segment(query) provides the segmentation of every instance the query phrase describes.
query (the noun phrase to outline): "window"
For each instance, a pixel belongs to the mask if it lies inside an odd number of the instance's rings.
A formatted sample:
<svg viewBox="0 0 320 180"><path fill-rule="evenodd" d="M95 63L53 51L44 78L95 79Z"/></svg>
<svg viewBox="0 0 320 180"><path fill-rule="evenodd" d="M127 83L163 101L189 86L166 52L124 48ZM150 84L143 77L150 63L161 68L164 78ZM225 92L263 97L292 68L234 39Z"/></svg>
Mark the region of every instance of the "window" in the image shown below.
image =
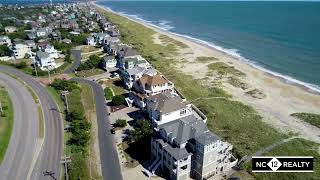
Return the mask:
<svg viewBox="0 0 320 180"><path fill-rule="evenodd" d="M186 109L184 109L180 111L180 116L182 116L186 114Z"/></svg>
<svg viewBox="0 0 320 180"><path fill-rule="evenodd" d="M187 165L185 165L180 168L183 170L187 169Z"/></svg>

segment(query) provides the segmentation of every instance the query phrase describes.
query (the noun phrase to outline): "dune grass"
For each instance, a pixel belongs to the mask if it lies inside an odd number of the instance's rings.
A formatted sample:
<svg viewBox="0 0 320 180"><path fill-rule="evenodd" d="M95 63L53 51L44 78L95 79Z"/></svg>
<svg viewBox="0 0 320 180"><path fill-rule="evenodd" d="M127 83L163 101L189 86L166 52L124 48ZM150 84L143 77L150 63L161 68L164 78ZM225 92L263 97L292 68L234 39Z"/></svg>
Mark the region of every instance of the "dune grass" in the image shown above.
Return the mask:
<svg viewBox="0 0 320 180"><path fill-rule="evenodd" d="M320 128L320 114L308 113L294 113L290 115L299 119L307 122L311 124L312 125L316 126L316 127Z"/></svg>
<svg viewBox="0 0 320 180"><path fill-rule="evenodd" d="M250 154L287 136L280 133L263 122L261 117L250 107L236 101L232 100L230 95L220 87L203 85L199 80L195 80L192 76L183 73L174 68L175 61L173 57L178 54L179 45L169 44L165 46L154 43L153 38L155 31L118 15L108 12L102 11L110 21L118 25L122 36L122 41L128 44L132 44L134 48L138 50L141 55L151 62L154 67L162 73L169 79L174 82L177 89L190 101L198 99L195 103L208 117L208 126L211 131L224 138L234 145L234 152L238 157ZM210 67L215 70L221 70L238 75L244 75L233 68L233 67L220 62L214 62ZM222 97L225 99L210 99L214 97Z"/></svg>
<svg viewBox="0 0 320 180"><path fill-rule="evenodd" d="M4 87L0 87L0 100L3 111L2 114L0 111L0 165L5 155L10 139L12 131L14 118L13 107L11 100L8 93Z"/></svg>

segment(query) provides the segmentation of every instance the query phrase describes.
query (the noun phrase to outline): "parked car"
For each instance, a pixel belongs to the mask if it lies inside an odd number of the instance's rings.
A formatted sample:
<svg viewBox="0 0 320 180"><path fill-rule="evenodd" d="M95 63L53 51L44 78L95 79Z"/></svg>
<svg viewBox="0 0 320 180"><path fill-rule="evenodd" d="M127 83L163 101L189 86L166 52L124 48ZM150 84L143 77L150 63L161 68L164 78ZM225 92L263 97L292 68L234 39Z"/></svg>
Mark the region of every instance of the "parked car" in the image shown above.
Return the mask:
<svg viewBox="0 0 320 180"><path fill-rule="evenodd" d="M115 134L115 129L113 128L110 130L111 134Z"/></svg>

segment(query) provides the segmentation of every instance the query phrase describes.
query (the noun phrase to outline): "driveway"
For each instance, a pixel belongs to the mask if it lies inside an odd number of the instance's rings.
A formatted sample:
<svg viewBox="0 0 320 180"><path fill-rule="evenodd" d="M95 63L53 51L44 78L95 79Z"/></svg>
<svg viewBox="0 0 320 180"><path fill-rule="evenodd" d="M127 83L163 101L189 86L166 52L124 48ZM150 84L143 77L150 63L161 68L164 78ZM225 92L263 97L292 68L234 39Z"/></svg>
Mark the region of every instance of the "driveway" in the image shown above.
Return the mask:
<svg viewBox="0 0 320 180"><path fill-rule="evenodd" d="M68 69L64 71L65 74L69 74L72 73L80 66L81 62L81 49L74 49L70 51L71 55L71 56L74 60L72 65Z"/></svg>
<svg viewBox="0 0 320 180"><path fill-rule="evenodd" d="M101 86L95 82L89 80L78 78L74 78L70 79L81 83L87 83L92 87L94 95L96 111L97 115L98 130L98 134L100 153L101 165L103 178L106 180L122 180L122 177L120 165L115 144L114 137L110 132L111 128L110 121L105 103L104 92Z"/></svg>

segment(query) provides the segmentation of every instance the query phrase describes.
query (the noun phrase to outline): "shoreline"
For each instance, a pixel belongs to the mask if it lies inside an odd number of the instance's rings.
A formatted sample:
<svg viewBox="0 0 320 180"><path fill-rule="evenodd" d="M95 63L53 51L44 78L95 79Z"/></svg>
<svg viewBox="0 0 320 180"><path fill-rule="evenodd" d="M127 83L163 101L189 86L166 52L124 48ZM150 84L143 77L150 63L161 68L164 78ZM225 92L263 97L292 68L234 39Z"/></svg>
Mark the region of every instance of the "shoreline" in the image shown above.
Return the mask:
<svg viewBox="0 0 320 180"><path fill-rule="evenodd" d="M194 79L199 81L206 77L214 81L216 81L214 76L207 76L207 72L211 72L207 65L211 63L210 62L206 64L196 61L196 57L212 57L216 58L221 62L225 63L246 74L244 81L245 83L249 84L249 89L245 90L234 86L226 82L222 82L222 88L228 93L232 95L232 100L239 101L254 108L262 118L263 122L267 123L277 130L286 134L291 133L295 133L299 134L304 138L315 142L320 143L320 129L302 121L290 116L290 114L302 112L320 114L320 98L319 93L311 92L303 86L296 84L289 83L284 79L265 72L239 60L225 53L204 45L166 31L160 30L150 25L138 22L120 14L109 10L109 9L101 5L93 4L94 6L100 10L120 16L152 30L155 32L154 43L158 44L162 42L157 39L160 35L164 35L174 40L182 43L188 46L188 48L180 48L180 53L176 57L177 63L176 70L188 75L191 75ZM266 95L263 99L259 99L251 96L246 93L251 90L262 90L262 93ZM186 59L189 61L181 63L179 59ZM204 85L211 86L209 81L208 83Z"/></svg>
<svg viewBox="0 0 320 180"><path fill-rule="evenodd" d="M165 35L174 36L176 36L192 42L197 44L201 46L204 46L215 51L217 51L224 54L224 55L237 60L238 61L266 74L267 75L274 78L279 79L282 83L300 88L305 91L316 95L320 95L320 88L319 86L296 79L290 76L285 75L268 69L262 66L257 64L253 61L241 56L242 55L227 53L228 49L226 49L220 46L218 46L213 43L212 43L199 39L186 35L173 32L164 28L162 28L147 21L143 19L130 17L132 15L128 14L125 14L117 12L108 7L102 6L104 5L97 4L97 2L93 2L94 5L100 8L113 13L129 19L130 20L152 29L157 32L159 32Z"/></svg>

